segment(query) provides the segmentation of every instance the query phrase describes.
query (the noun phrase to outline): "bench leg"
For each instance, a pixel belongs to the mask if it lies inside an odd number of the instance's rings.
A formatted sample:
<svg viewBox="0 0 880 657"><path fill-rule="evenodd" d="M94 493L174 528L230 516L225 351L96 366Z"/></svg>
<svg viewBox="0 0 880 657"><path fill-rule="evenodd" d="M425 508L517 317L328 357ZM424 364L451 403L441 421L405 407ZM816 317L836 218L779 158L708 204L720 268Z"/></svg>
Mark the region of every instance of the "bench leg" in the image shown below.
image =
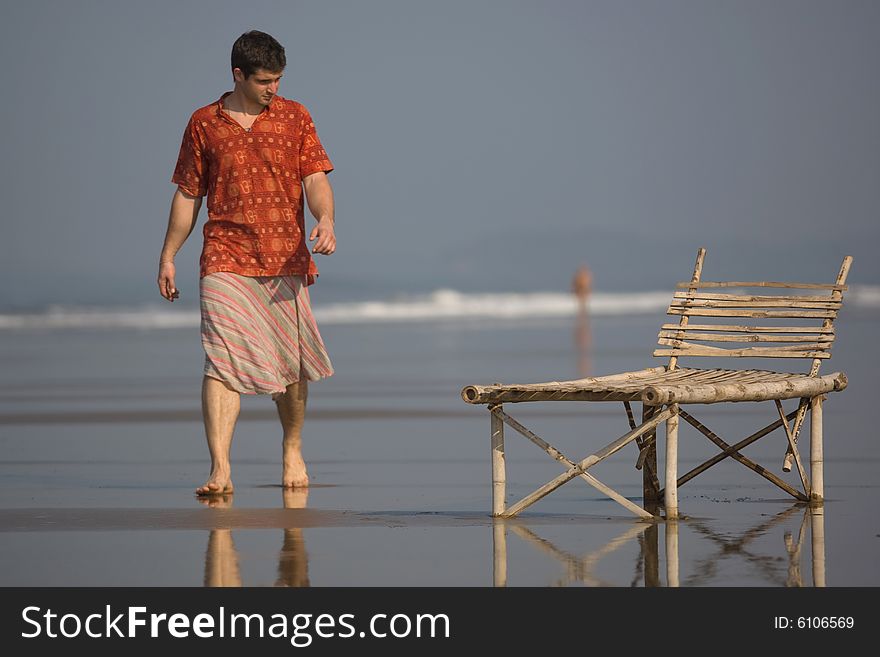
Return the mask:
<svg viewBox="0 0 880 657"><path fill-rule="evenodd" d="M811 416L810 473L812 484L810 499L811 503L818 504L824 503L824 475L823 468L824 464L823 447L823 413L822 409L823 395L819 395L811 399Z"/></svg>
<svg viewBox="0 0 880 657"><path fill-rule="evenodd" d="M504 444L504 434L503 421L499 416L492 412L490 407L491 427L492 480L492 516L501 516L506 509L506 474Z"/></svg>
<svg viewBox="0 0 880 657"><path fill-rule="evenodd" d="M678 519L677 472L678 434L679 419L677 403L669 407L675 413L666 420L666 444L665 483L664 500L667 519Z"/></svg>
<svg viewBox="0 0 880 657"><path fill-rule="evenodd" d="M648 443L642 468L643 480L643 507L654 515L656 513L659 495L659 483L657 479L657 464L656 431L647 434L643 439L643 443ZM643 423L652 417L656 409L643 404L642 419Z"/></svg>

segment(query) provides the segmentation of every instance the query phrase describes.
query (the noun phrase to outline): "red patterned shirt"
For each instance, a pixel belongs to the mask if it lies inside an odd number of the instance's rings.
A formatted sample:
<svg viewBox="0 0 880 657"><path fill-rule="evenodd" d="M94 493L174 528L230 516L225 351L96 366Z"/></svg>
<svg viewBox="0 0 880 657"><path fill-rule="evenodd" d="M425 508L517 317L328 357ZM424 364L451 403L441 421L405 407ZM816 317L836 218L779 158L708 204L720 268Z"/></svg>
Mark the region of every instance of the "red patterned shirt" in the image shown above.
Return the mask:
<svg viewBox="0 0 880 657"><path fill-rule="evenodd" d="M308 110L300 103L276 95L247 131L222 110L222 102L228 92L217 101L194 112L186 128L172 181L190 196L207 196L208 221L204 225L204 244L200 260L200 278L215 272L226 271L248 276L305 275L311 284L318 272L309 250L305 230L302 178L317 172L330 172L334 168L320 141Z"/></svg>

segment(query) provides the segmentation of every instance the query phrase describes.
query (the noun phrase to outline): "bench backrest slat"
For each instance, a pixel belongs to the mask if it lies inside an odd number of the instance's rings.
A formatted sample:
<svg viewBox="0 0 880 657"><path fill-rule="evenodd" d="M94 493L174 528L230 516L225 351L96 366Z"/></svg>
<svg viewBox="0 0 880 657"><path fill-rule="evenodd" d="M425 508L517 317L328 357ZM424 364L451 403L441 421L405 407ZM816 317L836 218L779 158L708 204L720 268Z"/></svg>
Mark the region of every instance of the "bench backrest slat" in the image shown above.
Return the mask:
<svg viewBox="0 0 880 657"><path fill-rule="evenodd" d="M845 291L848 287L844 284L823 284L788 282L762 282L758 281L746 282L724 281L696 281L692 282L678 282L676 287L680 289L703 288L727 288L731 287L740 288L754 287L767 288L804 289L826 289L834 291Z"/></svg>

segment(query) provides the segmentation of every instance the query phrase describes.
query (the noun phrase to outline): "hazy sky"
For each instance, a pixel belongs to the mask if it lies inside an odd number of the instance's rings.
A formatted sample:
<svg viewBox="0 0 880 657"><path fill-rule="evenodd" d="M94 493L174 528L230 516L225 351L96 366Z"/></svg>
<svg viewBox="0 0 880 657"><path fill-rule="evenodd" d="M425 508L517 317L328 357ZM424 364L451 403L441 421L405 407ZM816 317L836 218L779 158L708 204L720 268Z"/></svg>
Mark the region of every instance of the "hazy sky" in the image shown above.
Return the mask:
<svg viewBox="0 0 880 657"><path fill-rule="evenodd" d="M170 180L184 126L191 112L232 88L228 54L235 37L250 28L271 32L286 48L289 65L279 93L308 106L336 170L331 176L337 200L338 254L317 259L322 275L316 289L351 298L442 287L472 290L560 289L581 261L590 262L599 288L666 289L689 272L697 246L708 246L707 270L733 278L749 271L814 280L833 278L843 254L855 255L851 283L879 283L880 229L880 2L783 0L433 2L376 0L372 2L58 1L4 2L0 41L6 73L0 117L4 126L0 258L0 305L159 301L154 279L173 188ZM189 302L195 299L202 221L178 257L179 284Z"/></svg>

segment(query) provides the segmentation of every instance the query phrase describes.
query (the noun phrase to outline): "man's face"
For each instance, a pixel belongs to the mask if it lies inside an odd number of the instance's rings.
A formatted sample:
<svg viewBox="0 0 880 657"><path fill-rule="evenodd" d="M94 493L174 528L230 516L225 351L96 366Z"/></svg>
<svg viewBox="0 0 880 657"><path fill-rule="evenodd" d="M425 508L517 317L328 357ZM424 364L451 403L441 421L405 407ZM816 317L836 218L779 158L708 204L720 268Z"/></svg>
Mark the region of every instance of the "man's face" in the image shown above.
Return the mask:
<svg viewBox="0 0 880 657"><path fill-rule="evenodd" d="M284 72L271 72L264 69L257 69L252 75L245 77L241 69L236 68L233 72L234 78L238 86L248 99L267 107L277 93L280 82Z"/></svg>

